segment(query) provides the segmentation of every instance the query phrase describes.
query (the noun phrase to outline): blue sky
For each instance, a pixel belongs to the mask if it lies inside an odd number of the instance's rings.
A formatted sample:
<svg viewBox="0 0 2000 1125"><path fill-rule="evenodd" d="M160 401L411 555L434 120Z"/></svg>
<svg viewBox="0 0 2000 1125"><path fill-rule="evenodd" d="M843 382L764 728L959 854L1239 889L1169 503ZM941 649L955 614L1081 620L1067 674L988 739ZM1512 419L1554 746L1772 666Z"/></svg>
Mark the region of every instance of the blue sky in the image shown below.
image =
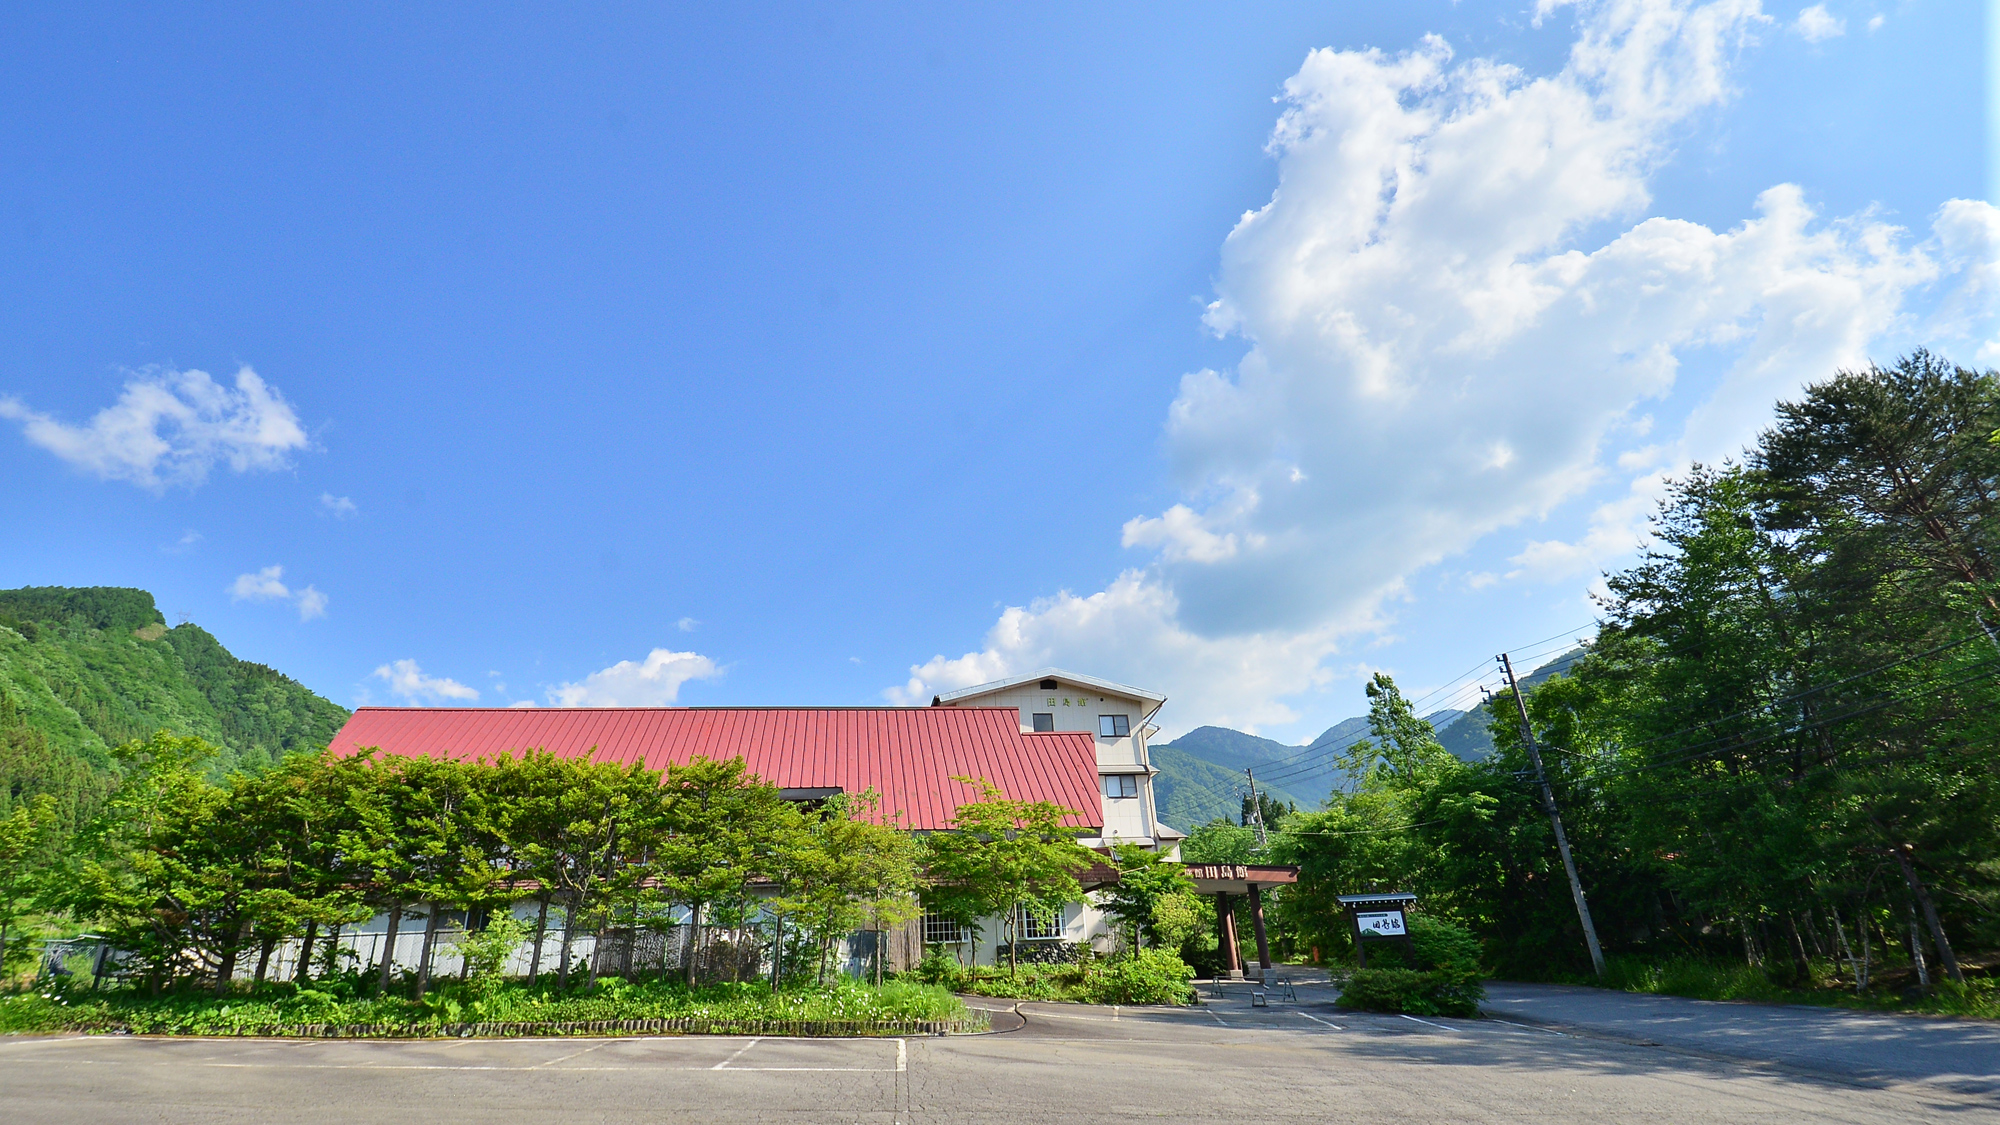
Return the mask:
<svg viewBox="0 0 2000 1125"><path fill-rule="evenodd" d="M791 704L898 702L1050 662L1168 692L1168 732L1215 721L1298 742L1361 708L1360 681L1383 668L1420 694L1492 656L1588 623L1595 576L1630 559L1660 479L1749 441L1775 397L1833 369L1928 343L1965 363L1998 364L1985 12L1970 3L1511 3L892 6L546 12L525 9L17 7L0 16L0 476L0 585L133 585L338 702Z"/></svg>

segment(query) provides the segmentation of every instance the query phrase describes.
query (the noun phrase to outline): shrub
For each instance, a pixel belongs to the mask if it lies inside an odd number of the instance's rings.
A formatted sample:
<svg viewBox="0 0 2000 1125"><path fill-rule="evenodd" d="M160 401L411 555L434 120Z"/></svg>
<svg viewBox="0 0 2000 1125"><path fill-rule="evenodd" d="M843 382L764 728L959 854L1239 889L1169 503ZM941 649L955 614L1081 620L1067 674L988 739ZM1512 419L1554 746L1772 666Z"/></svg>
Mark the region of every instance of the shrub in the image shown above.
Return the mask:
<svg viewBox="0 0 2000 1125"><path fill-rule="evenodd" d="M1371 957L1374 967L1354 971L1344 985L1338 1003L1346 1008L1423 1015L1475 1016L1484 994L1477 941L1468 931L1442 919L1419 915L1409 918L1411 951L1393 945L1377 946Z"/></svg>
<svg viewBox="0 0 2000 1125"><path fill-rule="evenodd" d="M1145 949L1103 964L1084 984L1089 999L1098 1003L1123 1004L1163 1004L1182 1005L1191 1002L1194 970L1172 952L1164 949Z"/></svg>
<svg viewBox="0 0 2000 1125"><path fill-rule="evenodd" d="M957 990L967 973L956 957L946 951L944 946L935 944L928 947L923 958L910 971L911 977L928 984L941 985Z"/></svg>

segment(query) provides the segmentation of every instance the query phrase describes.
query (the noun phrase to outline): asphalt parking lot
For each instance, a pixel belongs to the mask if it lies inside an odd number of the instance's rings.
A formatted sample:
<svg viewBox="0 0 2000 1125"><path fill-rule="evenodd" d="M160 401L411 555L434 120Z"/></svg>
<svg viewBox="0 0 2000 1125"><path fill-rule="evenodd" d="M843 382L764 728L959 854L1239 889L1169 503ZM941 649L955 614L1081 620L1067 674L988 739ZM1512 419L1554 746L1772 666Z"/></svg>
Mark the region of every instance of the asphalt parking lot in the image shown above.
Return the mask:
<svg viewBox="0 0 2000 1125"><path fill-rule="evenodd" d="M935 1122L1052 1121L1526 1121L1543 1122L2000 1121L2000 1098L1935 1082L1843 1074L1497 1020L1424 1020L1341 1012L1324 986L1305 985L1296 1000L1252 1008L1247 987L1234 986L1199 1009L1105 1008L1050 1004L985 1002L1006 1012L995 1023L1015 1030L980 1036L870 1040L695 1038L409 1041L174 1040L125 1037L0 1038L0 1120L21 1122L424 1120L428 1122L795 1121Z"/></svg>

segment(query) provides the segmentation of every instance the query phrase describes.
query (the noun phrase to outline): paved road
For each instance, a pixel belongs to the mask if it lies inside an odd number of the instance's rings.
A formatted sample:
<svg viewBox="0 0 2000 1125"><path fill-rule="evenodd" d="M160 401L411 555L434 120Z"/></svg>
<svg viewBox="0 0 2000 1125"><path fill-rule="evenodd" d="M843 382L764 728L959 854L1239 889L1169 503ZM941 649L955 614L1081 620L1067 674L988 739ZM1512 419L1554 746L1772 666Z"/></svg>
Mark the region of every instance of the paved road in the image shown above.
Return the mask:
<svg viewBox="0 0 2000 1125"><path fill-rule="evenodd" d="M1554 985L1489 983L1486 1011L1497 1018L1523 1020L1737 1058L1760 1060L1861 1080L1920 1081L1963 1093L2000 1095L2000 1023L1880 1014L1814 1007L1714 1002Z"/></svg>
<svg viewBox="0 0 2000 1125"><path fill-rule="evenodd" d="M1329 1122L1439 1121L1617 1122L2000 1122L2000 1098L1948 1090L1927 1082L1857 1081L1494 1021L1416 1020L1340 1012L1324 986L1307 985L1296 1002L1254 1009L1241 985L1196 1011L1023 1004L1020 1030L987 1036L860 1041L723 1038L373 1042L108 1038L0 1038L0 1119L10 1123L380 1121L642 1121L1086 1122L1267 1120Z"/></svg>

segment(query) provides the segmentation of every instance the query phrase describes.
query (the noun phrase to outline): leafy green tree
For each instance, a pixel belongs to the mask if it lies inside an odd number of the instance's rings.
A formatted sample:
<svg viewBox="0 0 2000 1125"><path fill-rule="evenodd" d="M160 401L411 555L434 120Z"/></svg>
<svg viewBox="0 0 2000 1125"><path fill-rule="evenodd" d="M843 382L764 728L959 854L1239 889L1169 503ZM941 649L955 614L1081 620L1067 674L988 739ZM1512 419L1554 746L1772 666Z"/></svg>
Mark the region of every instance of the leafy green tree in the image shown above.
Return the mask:
<svg viewBox="0 0 2000 1125"><path fill-rule="evenodd" d="M916 916L917 842L896 823L882 823L879 797L870 790L859 795L839 795L788 825L777 865L780 892L770 906L795 920L818 950L818 975L823 984L833 942L860 929L880 933Z"/></svg>
<svg viewBox="0 0 2000 1125"><path fill-rule="evenodd" d="M955 812L949 830L930 834L925 841L926 907L962 921L999 914L1008 933L1010 974L1018 971L1019 922L1022 909L1057 912L1066 904L1083 898L1078 876L1094 863L1093 853L1077 842L1083 829L1075 823L1082 814L1051 802L1010 800L998 786L983 778L953 777L978 792L978 799L962 803Z"/></svg>
<svg viewBox="0 0 2000 1125"><path fill-rule="evenodd" d="M1171 862L1158 851L1131 844L1117 844L1112 851L1120 877L1116 883L1096 893L1100 907L1120 921L1133 949L1159 945L1177 949L1188 934L1182 932L1183 924L1190 921L1177 912L1189 910L1187 904L1178 900L1180 896L1191 895L1195 886L1179 863Z"/></svg>
<svg viewBox="0 0 2000 1125"><path fill-rule="evenodd" d="M684 765L670 766L658 787L663 803L643 871L652 878L660 893L689 909L688 935L683 967L685 982L694 984L705 910L718 902L747 902L753 883L776 872L785 829L793 824L793 813L776 788L749 775L741 758L719 761L697 757Z"/></svg>
<svg viewBox="0 0 2000 1125"><path fill-rule="evenodd" d="M52 846L60 813L54 797L43 793L34 802L15 805L11 813L0 819L0 981L4 981L8 942L22 918L40 902L45 890L47 877L53 865Z"/></svg>

